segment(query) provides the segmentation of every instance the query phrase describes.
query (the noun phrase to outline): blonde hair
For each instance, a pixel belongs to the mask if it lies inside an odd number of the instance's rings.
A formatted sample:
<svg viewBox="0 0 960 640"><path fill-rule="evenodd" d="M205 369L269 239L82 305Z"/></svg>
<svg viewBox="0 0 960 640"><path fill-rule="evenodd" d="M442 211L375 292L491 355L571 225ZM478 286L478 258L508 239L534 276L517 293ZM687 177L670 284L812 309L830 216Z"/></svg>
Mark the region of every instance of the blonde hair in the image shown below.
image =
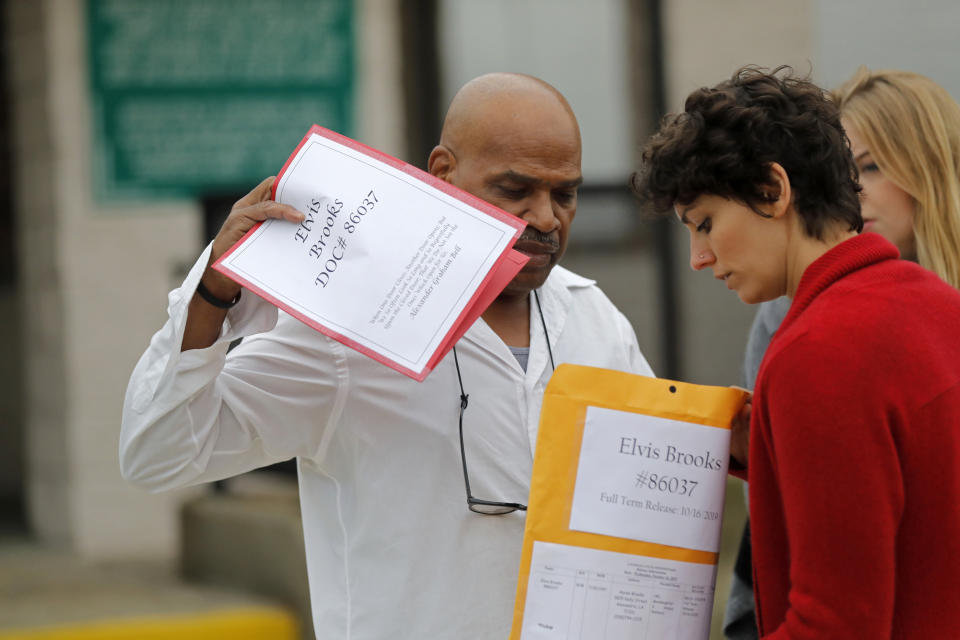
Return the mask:
<svg viewBox="0 0 960 640"><path fill-rule="evenodd" d="M925 76L910 72L891 70L871 71L862 66L853 77L831 93L845 120L856 130L883 174L912 197L916 203L914 225L918 262L956 288L960 288L960 107L943 88Z"/></svg>

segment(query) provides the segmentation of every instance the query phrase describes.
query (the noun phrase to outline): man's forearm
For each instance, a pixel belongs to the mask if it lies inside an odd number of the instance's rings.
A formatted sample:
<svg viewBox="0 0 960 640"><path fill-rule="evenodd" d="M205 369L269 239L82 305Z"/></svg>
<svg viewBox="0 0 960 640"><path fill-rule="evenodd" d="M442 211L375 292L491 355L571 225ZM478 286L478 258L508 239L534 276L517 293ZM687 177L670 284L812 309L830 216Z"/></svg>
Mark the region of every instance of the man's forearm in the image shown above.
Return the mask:
<svg viewBox="0 0 960 640"><path fill-rule="evenodd" d="M198 292L194 292L188 308L188 314L181 346L181 352L193 349L200 349L209 347L215 343L220 334L228 309L216 306L203 299ZM226 303L236 298L240 291L240 286L208 266L201 279L203 285L213 297Z"/></svg>

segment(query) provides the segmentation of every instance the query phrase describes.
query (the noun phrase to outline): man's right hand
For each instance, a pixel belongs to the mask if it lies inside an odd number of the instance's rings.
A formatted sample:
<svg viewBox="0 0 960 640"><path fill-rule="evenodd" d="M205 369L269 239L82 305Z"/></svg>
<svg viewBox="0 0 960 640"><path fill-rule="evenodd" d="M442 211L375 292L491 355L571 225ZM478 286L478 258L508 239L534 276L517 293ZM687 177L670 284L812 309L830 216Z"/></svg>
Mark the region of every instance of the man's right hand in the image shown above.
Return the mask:
<svg viewBox="0 0 960 640"><path fill-rule="evenodd" d="M202 280L207 289L218 298L225 301L233 300L241 289L240 285L213 269L211 265L228 251L256 224L269 218L276 218L298 223L304 221L304 215L291 206L278 203L270 199L271 189L276 177L269 177L234 204L229 215L213 241L210 258Z"/></svg>
<svg viewBox="0 0 960 640"><path fill-rule="evenodd" d="M278 203L270 199L271 188L277 178L270 176L233 205L231 211L214 240L207 266L201 278L202 283L212 295L225 302L235 299L241 289L240 285L212 268L212 264L228 251L256 224L269 218L281 219L296 223L302 222L306 216L291 206ZM217 339L227 311L209 304L195 293L190 302L181 351L211 346Z"/></svg>

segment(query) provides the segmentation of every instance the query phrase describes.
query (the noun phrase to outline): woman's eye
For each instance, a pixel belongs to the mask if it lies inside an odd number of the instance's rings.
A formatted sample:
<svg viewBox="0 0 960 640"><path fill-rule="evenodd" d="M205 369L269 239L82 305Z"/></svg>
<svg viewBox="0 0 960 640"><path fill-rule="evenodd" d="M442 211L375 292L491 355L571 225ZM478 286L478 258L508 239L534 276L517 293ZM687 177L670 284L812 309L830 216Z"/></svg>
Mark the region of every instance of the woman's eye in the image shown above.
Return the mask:
<svg viewBox="0 0 960 640"><path fill-rule="evenodd" d="M874 172L879 172L879 168L877 164L873 162L871 162L864 165L861 169L861 173Z"/></svg>
<svg viewBox="0 0 960 640"><path fill-rule="evenodd" d="M708 233L711 228L711 219L707 216L698 226L697 224L696 230L699 232Z"/></svg>

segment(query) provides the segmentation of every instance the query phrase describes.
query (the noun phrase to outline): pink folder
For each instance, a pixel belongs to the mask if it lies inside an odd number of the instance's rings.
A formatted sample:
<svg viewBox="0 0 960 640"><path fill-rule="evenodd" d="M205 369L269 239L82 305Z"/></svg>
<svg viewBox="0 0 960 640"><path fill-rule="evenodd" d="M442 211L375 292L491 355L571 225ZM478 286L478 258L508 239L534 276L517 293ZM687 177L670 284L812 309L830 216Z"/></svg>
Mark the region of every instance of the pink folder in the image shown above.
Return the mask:
<svg viewBox="0 0 960 640"><path fill-rule="evenodd" d="M386 355L369 348L304 315L223 264L225 260L251 237L260 225L253 228L223 256L214 263L213 267L261 297L320 332L418 381L422 381L517 274L528 260L526 256L508 247L499 256L458 316L422 370L415 371L397 362ZM514 229L513 238L514 242L527 225L524 221L460 189L400 160L330 130L314 125L290 156L274 183L271 197L275 198L277 185L304 144L315 134L329 139L390 166L508 225Z"/></svg>

